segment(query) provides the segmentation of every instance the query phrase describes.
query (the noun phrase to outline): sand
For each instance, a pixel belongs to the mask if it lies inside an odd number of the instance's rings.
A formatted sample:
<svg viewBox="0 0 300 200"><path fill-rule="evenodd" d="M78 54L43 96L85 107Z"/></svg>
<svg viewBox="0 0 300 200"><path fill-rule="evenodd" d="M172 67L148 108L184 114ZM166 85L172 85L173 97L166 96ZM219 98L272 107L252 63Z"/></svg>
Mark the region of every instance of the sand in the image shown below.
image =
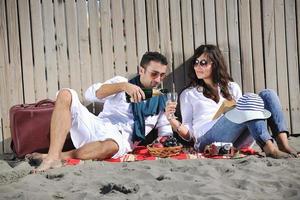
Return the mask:
<svg viewBox="0 0 300 200"><path fill-rule="evenodd" d="M34 168L24 161L17 163L15 167L11 167L6 161L0 159L0 199L35 199L39 200L56 199L143 199L188 199L232 199L300 199L300 158L296 159L286 159L278 160L270 158L251 156L239 159L215 160L211 159L185 160L162 159L154 161L145 161L121 163L115 163L95 161L86 161L82 164L55 169L39 174L29 174L30 170ZM292 145L300 150L300 137L291 137L290 141Z"/></svg>

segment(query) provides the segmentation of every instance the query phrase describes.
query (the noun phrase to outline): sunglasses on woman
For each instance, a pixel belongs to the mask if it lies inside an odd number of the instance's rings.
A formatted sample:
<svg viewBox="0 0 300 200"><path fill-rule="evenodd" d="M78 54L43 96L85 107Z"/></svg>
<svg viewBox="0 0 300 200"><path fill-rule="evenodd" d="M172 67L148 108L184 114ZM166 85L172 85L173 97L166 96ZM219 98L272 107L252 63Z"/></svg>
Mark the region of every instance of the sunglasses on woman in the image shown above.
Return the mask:
<svg viewBox="0 0 300 200"><path fill-rule="evenodd" d="M204 59L200 61L197 59L194 61L194 67L200 66L204 68L206 68L209 63L213 63L212 62L208 62L208 61Z"/></svg>

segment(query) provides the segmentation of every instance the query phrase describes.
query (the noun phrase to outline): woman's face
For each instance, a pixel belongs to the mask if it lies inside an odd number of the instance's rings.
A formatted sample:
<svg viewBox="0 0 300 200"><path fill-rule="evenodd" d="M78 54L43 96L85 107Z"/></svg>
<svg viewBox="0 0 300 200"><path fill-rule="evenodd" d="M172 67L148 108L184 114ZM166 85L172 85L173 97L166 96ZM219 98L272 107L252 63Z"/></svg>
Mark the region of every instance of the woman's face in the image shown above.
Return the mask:
<svg viewBox="0 0 300 200"><path fill-rule="evenodd" d="M195 60L194 67L195 72L198 79L203 79L206 83L207 81L211 82L212 80L212 64L213 64L206 54L203 54Z"/></svg>

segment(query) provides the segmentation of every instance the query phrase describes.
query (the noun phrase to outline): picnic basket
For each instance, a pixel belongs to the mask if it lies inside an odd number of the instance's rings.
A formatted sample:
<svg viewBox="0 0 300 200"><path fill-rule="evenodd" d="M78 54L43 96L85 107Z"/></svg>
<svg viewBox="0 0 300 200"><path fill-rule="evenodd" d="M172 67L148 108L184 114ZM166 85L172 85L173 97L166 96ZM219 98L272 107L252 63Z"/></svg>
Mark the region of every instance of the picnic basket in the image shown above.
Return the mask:
<svg viewBox="0 0 300 200"><path fill-rule="evenodd" d="M164 158L173 156L178 155L181 151L183 146L182 145L171 147L163 147L159 148L150 146L152 145L147 145L147 148L149 152L152 156Z"/></svg>

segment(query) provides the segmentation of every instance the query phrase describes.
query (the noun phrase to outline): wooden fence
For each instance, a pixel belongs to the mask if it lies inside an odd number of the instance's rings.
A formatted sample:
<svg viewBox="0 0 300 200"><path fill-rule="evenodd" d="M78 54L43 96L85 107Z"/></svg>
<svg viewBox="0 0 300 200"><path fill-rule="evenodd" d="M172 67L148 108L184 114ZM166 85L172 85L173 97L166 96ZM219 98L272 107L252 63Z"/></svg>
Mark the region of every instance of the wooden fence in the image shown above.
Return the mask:
<svg viewBox="0 0 300 200"><path fill-rule="evenodd" d="M201 44L207 43L216 44L223 50L231 74L235 81L242 85L243 92L257 92L264 88L271 88L277 91L280 97L290 130L294 133L300 133L300 101L299 82L300 32L300 0L122 0L0 0L0 144L0 152L10 152L9 108L15 104L35 102L45 98L54 98L58 89L65 87L74 88L82 96L83 91L92 83L105 80L115 75L127 76L136 72L139 60L145 51L159 51L168 57L170 64L171 72L165 82L165 87L170 87L173 72L177 90L181 90L187 81L188 62L195 48Z"/></svg>

